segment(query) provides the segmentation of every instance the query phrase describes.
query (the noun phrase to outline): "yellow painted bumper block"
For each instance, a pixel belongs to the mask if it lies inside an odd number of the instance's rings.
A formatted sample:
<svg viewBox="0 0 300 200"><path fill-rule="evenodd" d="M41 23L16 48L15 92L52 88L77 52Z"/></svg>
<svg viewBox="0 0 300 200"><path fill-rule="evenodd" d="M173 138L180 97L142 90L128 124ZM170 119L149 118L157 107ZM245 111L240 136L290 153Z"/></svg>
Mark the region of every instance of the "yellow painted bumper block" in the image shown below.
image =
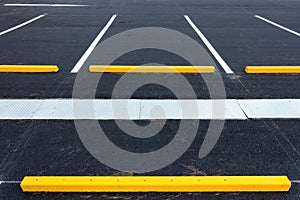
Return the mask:
<svg viewBox="0 0 300 200"><path fill-rule="evenodd" d="M292 184L286 176L26 176L21 183L21 187L24 192L277 192L288 191Z"/></svg>
<svg viewBox="0 0 300 200"><path fill-rule="evenodd" d="M58 72L59 69L58 66L54 65L0 65L0 72L14 72L27 73L25 72L34 73L51 72Z"/></svg>
<svg viewBox="0 0 300 200"><path fill-rule="evenodd" d="M294 73L300 73L300 66L246 66L246 70L245 68L246 73Z"/></svg>
<svg viewBox="0 0 300 200"><path fill-rule="evenodd" d="M214 73L215 69L214 66L126 66L108 65L110 66L102 65L92 65L88 68L90 72L101 72L122 73L131 73L129 72L136 73Z"/></svg>

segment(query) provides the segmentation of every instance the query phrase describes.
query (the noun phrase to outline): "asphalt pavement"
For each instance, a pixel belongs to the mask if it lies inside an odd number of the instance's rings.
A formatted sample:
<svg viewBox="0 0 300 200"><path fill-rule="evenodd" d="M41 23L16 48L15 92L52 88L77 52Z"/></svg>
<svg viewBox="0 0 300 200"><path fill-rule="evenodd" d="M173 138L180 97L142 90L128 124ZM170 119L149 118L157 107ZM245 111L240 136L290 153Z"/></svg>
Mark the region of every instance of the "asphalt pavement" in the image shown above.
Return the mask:
<svg viewBox="0 0 300 200"><path fill-rule="evenodd" d="M43 14L45 16L31 23L0 36L0 64L43 65L57 65L60 69L58 73L0 73L0 99L50 99L72 98L75 80L81 73L86 80L99 75L89 73L87 66L83 65L78 74L71 71L112 16L118 15L101 39L97 46L114 35L133 29L148 27L158 27L174 30L189 36L206 50L224 84L227 99L300 99L300 74L246 74L244 70L247 65L271 65L300 66L300 37L257 18L256 14L300 33L300 2L296 0L239 1L201 0L174 1L170 0L114 0L110 1L84 0L38 0L33 3L46 4L84 4L90 6L76 7L4 6L9 3L30 3L22 0L0 0L0 32ZM209 125L209 120L200 120L195 140L185 153L173 163L161 169L141 174L146 175L287 175L293 182L290 192L283 193L70 193L23 193L18 183L5 183L5 181L21 181L25 175L142 175L130 172L120 172L105 165L93 157L81 142L73 120L0 120L0 184L0 199L163 199L298 199L300 195L300 140L298 136L300 127L299 118L293 119L269 119L227 120L217 144L205 158L199 159L198 154ZM154 137L138 139L122 132L114 120L100 120L99 123L109 139L118 146L130 152L143 152L154 151L168 144L179 129L180 120L168 120L162 130ZM112 64L127 65L143 65L151 63L158 63L166 65L190 65L187 60L173 53L161 50L146 48L129 52L115 59ZM121 99L127 98L126 93L118 93L113 96L114 87L124 74L120 73L106 73L101 78L95 91L87 85L81 85L80 90L95 93L90 98L109 99L113 97ZM193 98L202 99L219 98L211 96L206 84L218 87L214 75L183 74L194 90L196 96L185 95L180 98L189 99ZM131 99L175 99L176 97L170 89L154 83L142 86L132 94ZM184 14L190 18L232 70L233 74L228 74L200 37L185 19ZM173 74L154 74L162 80L171 80L176 83L177 77ZM139 37L126 39L120 45L120 49L136 39L139 43ZM186 88L182 84L174 84L175 91L184 91ZM128 86L140 78L136 72L128 82ZM137 123L144 127L150 122L145 120ZM185 120L193 130L194 120ZM170 37L168 42L173 43L177 39ZM163 124L163 119L155 122Z"/></svg>

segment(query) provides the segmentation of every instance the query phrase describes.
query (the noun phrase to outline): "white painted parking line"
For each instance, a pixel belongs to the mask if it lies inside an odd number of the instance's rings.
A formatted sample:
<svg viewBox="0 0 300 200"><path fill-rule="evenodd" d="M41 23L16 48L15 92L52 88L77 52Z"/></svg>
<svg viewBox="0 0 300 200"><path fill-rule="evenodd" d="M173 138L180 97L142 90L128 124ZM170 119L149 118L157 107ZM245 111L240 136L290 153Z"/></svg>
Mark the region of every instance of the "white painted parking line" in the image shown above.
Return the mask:
<svg viewBox="0 0 300 200"><path fill-rule="evenodd" d="M300 180L291 180L291 183L299 183L300 185Z"/></svg>
<svg viewBox="0 0 300 200"><path fill-rule="evenodd" d="M184 15L185 18L189 24L194 30L201 39L206 46L216 59L227 74L232 74L234 73L228 65L219 54L207 39L204 35L197 27L190 18L186 15Z"/></svg>
<svg viewBox="0 0 300 200"><path fill-rule="evenodd" d="M153 100L131 99L116 99L112 100L102 99L91 100L67 99L49 99L41 100L19 99L9 99L7 100L0 100L0 119L61 119L65 120L84 119L97 119L102 120L123 119L127 120L156 119L232 119L245 120L247 118L235 100ZM223 109L223 112L214 112L212 110L220 107Z"/></svg>
<svg viewBox="0 0 300 200"><path fill-rule="evenodd" d="M281 119L288 118L300 118L300 99L277 99L276 101L272 99L257 99L253 100L238 100L238 102L241 107L249 119L250 118L283 118Z"/></svg>
<svg viewBox="0 0 300 200"><path fill-rule="evenodd" d="M111 25L117 16L116 14L114 15L113 15L105 26L100 32L93 42L92 42L90 46L83 55L74 67L71 72L72 73L78 73L78 72L89 56L97 45L98 43L104 35Z"/></svg>
<svg viewBox="0 0 300 200"><path fill-rule="evenodd" d="M0 185L3 184L19 184L22 182L20 181L0 181Z"/></svg>
<svg viewBox="0 0 300 200"><path fill-rule="evenodd" d="M43 15L40 15L23 23L13 27L4 31L0 32L0 36L1 36L12 31L22 27L35 21L47 15L45 14L41 14Z"/></svg>
<svg viewBox="0 0 300 200"><path fill-rule="evenodd" d="M9 3L11 4L4 4L4 6L9 7L87 7L91 5L87 5L73 4L13 4Z"/></svg>
<svg viewBox="0 0 300 200"><path fill-rule="evenodd" d="M289 32L300 37L300 33L299 33L288 28L281 25L270 20L265 18L258 15L255 15L255 17L266 22L279 28Z"/></svg>
<svg viewBox="0 0 300 200"><path fill-rule="evenodd" d="M153 99L77 99L0 99L0 120L43 119L59 119L64 120L87 119L107 120L120 119L127 120L158 119L195 119L208 120L212 119L217 120L244 120L249 118L258 119L278 119L287 118L300 119L300 99L247 99L243 100L231 99L206 100L202 99L186 100L167 99L163 100Z"/></svg>
<svg viewBox="0 0 300 200"><path fill-rule="evenodd" d="M141 100L141 104L140 119L201 119L205 120L214 119L232 119L243 120L247 119L247 118L235 100L226 100ZM214 113L213 109L216 109Z"/></svg>

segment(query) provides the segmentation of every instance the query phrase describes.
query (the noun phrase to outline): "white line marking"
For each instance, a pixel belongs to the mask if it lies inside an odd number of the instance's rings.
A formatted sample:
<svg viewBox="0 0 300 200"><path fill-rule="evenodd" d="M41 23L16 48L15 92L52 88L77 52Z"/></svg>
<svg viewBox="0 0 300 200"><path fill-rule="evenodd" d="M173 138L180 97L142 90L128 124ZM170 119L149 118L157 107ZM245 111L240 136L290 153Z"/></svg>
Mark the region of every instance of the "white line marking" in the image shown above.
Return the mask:
<svg viewBox="0 0 300 200"><path fill-rule="evenodd" d="M275 26L291 33L300 37L300 33L299 33L288 28L274 22L272 22L272 21L258 15L255 15L255 17L264 21Z"/></svg>
<svg viewBox="0 0 300 200"><path fill-rule="evenodd" d="M93 42L92 42L90 46L83 55L74 67L71 72L72 73L78 73L78 72L89 56L97 45L98 43L104 35L111 25L117 16L116 14L114 15L113 15L105 26L100 32Z"/></svg>
<svg viewBox="0 0 300 200"><path fill-rule="evenodd" d="M300 118L300 99L275 99L277 100L271 99L253 99L251 100L238 100L238 103L241 107L244 112L247 116L249 118L257 119L262 118L260 119L267 118L282 118L280 119L289 118L293 118L297 119Z"/></svg>
<svg viewBox="0 0 300 200"><path fill-rule="evenodd" d="M34 18L23 23L13 27L2 32L0 32L0 36L10 32L24 26L37 20L47 15L45 14L41 14L43 15L40 15Z"/></svg>
<svg viewBox="0 0 300 200"><path fill-rule="evenodd" d="M203 33L199 30L190 18L186 15L184 15L185 18L190 25L201 39L213 55L215 58L219 63L227 74L232 74L234 73L231 69L223 59L218 53L208 40L206 38Z"/></svg>
<svg viewBox="0 0 300 200"><path fill-rule="evenodd" d="M235 100L153 100L131 99L77 99L35 99L11 99L3 100L0 100L0 119L62 119L66 120L83 119L98 119L102 120L123 119L137 120L146 119L232 119L245 120L247 118Z"/></svg>
<svg viewBox="0 0 300 200"><path fill-rule="evenodd" d="M4 4L4 6L9 7L87 7L91 5L87 5L73 4Z"/></svg>
<svg viewBox="0 0 300 200"><path fill-rule="evenodd" d="M3 184L18 184L22 182L20 181L0 181L0 185Z"/></svg>
<svg viewBox="0 0 300 200"><path fill-rule="evenodd" d="M292 183L300 183L300 180L291 180Z"/></svg>
<svg viewBox="0 0 300 200"><path fill-rule="evenodd" d="M242 100L232 99L194 99L186 100L166 99L164 100L154 99L80 99L0 99L0 120L39 119L60 119L64 120L85 119L91 119L108 120L117 119L130 120L153 119L202 119L206 120L215 119L244 120L249 118L258 119L280 119L287 118L300 119L300 99L246 99Z"/></svg>

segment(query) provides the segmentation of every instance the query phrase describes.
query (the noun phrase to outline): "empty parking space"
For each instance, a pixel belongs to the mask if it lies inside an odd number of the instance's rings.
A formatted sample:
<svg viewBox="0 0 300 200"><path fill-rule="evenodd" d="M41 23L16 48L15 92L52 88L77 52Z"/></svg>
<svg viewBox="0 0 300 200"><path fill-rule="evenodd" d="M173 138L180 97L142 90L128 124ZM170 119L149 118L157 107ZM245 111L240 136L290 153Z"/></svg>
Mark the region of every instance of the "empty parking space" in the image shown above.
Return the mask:
<svg viewBox="0 0 300 200"><path fill-rule="evenodd" d="M245 65L297 65L299 58L296 54L299 42L299 38L298 38L292 34L279 29L278 28L256 18L255 17L255 6L259 8L261 4L251 6L229 6L225 8L220 4L213 7L215 9L203 9L203 12L198 12L191 6L186 6L186 10L198 25L203 32L211 41L220 54L236 73L240 73L244 71ZM290 12L287 8L285 12ZM265 13L268 13L267 8ZM265 56L258 56L263 54Z"/></svg>
<svg viewBox="0 0 300 200"><path fill-rule="evenodd" d="M208 121L202 121L195 141L188 151L178 160L170 166L155 172L144 175L252 175L280 175L285 174L292 180L297 180L300 172L297 163L300 160L298 156L291 157L289 149L291 149L288 143L283 143L273 135L279 131L264 123L268 123L268 121L231 121L227 122L222 135L213 151L204 159L200 160L197 155L208 125ZM1 163L2 167L1 175L3 180L8 180L21 181L24 175L114 175L120 174L119 172L108 168L97 161L88 153L80 141L76 133L72 121L39 121L30 122L32 123L12 121L8 124L4 120L1 123L3 134L7 139L2 142L1 146L6 146L5 150L0 153L3 158ZM125 135L122 135L122 140L118 139L118 134L122 133L118 131L114 121L101 121L101 125L111 140L115 142L123 148L133 151L148 151L154 148L159 148L160 145L164 145L165 140L170 140L179 123L175 121L169 121L166 127L159 136L166 139L161 139L159 143L154 140L149 139L141 143L137 146L133 145L132 139ZM285 122L280 123L286 127L282 134L289 134L293 129L293 125L297 124L297 121ZM247 195L240 194L239 198L247 198ZM20 188L16 188L15 191L20 193ZM172 132L168 128L176 128ZM2 195L6 196L8 195L5 191ZM300 148L299 147L296 142L296 148ZM1 187L6 187L4 183Z"/></svg>
<svg viewBox="0 0 300 200"><path fill-rule="evenodd" d="M22 30L8 34L0 38L1 42L5 48L1 48L1 60L2 64L55 64L60 66L63 71L69 72L75 64L77 60L81 55L86 47L89 45L93 38L97 33L101 26L106 20L108 16L104 14L101 16L94 16L92 20L87 16L81 16L71 15L59 16L48 14L43 20L42 22L38 22L22 29ZM83 33L86 37L81 37ZM69 58L71 59L64 59Z"/></svg>

